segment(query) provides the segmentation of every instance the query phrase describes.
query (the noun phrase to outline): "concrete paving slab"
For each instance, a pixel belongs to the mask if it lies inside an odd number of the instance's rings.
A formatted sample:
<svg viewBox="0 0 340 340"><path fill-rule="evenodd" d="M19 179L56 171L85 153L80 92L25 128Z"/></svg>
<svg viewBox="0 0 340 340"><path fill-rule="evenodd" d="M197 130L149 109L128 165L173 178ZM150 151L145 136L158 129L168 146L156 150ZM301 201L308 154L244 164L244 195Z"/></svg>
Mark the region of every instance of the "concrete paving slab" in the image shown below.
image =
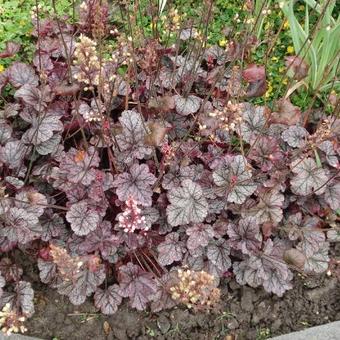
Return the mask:
<svg viewBox="0 0 340 340"><path fill-rule="evenodd" d="M269 340L340 340L340 320L335 322L330 323L323 325L314 327L301 331L291 333L272 338Z"/></svg>
<svg viewBox="0 0 340 340"><path fill-rule="evenodd" d="M4 335L1 331L0 333L0 340L44 340L35 337L31 337L18 334L13 334L9 336Z"/></svg>

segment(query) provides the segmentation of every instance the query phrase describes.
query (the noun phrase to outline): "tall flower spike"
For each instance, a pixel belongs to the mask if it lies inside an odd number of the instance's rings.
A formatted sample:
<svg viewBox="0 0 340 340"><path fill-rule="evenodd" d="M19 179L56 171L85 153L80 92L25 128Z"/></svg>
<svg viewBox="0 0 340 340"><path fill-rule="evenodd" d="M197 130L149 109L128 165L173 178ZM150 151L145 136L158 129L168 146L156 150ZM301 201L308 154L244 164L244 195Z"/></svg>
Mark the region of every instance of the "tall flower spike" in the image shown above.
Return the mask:
<svg viewBox="0 0 340 340"><path fill-rule="evenodd" d="M132 233L137 229L142 229L146 231L150 229L145 224L145 217L141 215L141 210L142 209L138 208L137 203L134 199L131 195L125 203L126 207L123 213L118 214L119 227L123 229L125 233Z"/></svg>
<svg viewBox="0 0 340 340"><path fill-rule="evenodd" d="M99 84L99 73L100 65L96 49L96 42L85 36L81 34L80 37L80 41L76 43L76 48L74 54L75 59L74 63L76 70L74 74L74 78L78 81L86 84L91 86Z"/></svg>

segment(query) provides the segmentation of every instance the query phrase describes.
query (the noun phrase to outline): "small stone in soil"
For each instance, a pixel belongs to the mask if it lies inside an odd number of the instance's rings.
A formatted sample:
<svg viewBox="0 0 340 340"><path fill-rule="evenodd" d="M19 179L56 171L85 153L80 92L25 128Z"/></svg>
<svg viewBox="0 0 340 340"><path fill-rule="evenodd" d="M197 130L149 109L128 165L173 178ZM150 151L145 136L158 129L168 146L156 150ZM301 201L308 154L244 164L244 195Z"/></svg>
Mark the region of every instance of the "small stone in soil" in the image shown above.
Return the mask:
<svg viewBox="0 0 340 340"><path fill-rule="evenodd" d="M162 315L158 318L157 323L157 325L162 334L164 334L168 332L171 326L170 322L168 318Z"/></svg>
<svg viewBox="0 0 340 340"><path fill-rule="evenodd" d="M233 320L230 320L227 324L228 329L233 330L237 329L239 326L239 324L237 320L235 319L231 319Z"/></svg>

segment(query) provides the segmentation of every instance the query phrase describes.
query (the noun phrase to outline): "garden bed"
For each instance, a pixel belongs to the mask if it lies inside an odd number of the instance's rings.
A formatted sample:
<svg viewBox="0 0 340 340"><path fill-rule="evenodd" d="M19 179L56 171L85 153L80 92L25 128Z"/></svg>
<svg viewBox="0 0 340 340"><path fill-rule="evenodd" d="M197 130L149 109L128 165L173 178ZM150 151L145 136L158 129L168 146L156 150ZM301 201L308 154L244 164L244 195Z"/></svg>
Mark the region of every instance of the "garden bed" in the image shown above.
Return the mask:
<svg viewBox="0 0 340 340"><path fill-rule="evenodd" d="M340 288L335 278L322 277L311 279L297 279L294 290L287 292L283 298L273 297L262 290L238 286L233 280L227 285L223 285L223 312L207 315L202 313L194 314L188 310L179 308L155 314L143 313L133 310L126 305L122 306L115 315L108 317L98 314L92 303L88 302L78 307L72 305L67 298L61 296L55 291L42 286L35 287L37 296L36 313L27 324L28 334L46 339L141 339L224 339L226 335L238 334L237 339L265 339L270 336L279 335L317 325L323 324L340 319Z"/></svg>
<svg viewBox="0 0 340 340"><path fill-rule="evenodd" d="M340 320L340 287L339 282L336 278L325 275L312 277L298 276L294 283L294 289L289 291L281 298L267 293L262 289L254 289L246 286L242 287L232 279L225 279L221 286L222 295L220 309L209 314L201 313L193 313L187 309L177 308L157 313L139 312L128 307L126 303L112 316L105 316L99 313L89 299L82 306L75 306L70 303L67 297L61 296L57 292L38 282L38 271L34 270L27 271L29 281L35 281L34 286L36 299L35 306L36 311L33 317L27 322L28 334L44 339L64 340L69 339L118 339L226 339L226 335L237 335L236 339L266 339L273 336L287 333L334 321Z"/></svg>
<svg viewBox="0 0 340 340"><path fill-rule="evenodd" d="M147 339L151 338L186 339L261 339L340 319L339 291L340 195L340 131L338 88L334 58L319 52L328 50L339 26L331 14L335 4L327 7L316 23L310 19L323 8L305 6L304 29L315 28L315 44L302 32L299 40L294 29L302 19L299 9L286 4L265 8L251 2L241 11L223 8L235 30L224 27L222 40L213 34L217 24L212 18L221 9L204 0L197 23L176 7L164 12L156 6L122 4L116 8L99 0L86 0L73 9L68 19L60 14L52 0L52 8L36 5L32 12L31 37L18 41L7 41L0 54L0 120L0 330L5 333L24 332L46 339ZM260 19L263 14L273 15L267 23ZM35 47L28 50L23 45L35 41ZM5 11L10 22L12 7ZM294 46L285 46L292 39Z"/></svg>

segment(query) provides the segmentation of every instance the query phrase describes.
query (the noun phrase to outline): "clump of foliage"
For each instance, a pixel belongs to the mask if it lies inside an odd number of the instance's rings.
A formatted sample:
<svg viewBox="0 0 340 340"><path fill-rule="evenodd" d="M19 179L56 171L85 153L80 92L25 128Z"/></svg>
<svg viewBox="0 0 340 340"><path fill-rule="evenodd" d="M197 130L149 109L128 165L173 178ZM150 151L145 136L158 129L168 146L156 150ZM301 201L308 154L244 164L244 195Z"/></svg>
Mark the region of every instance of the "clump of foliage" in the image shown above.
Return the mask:
<svg viewBox="0 0 340 340"><path fill-rule="evenodd" d="M340 82L338 78L340 45L338 38L340 30L340 17L334 18L336 10L336 2L331 0L318 2L313 0L305 1L305 10L304 23L301 24L294 10L294 1L284 1L280 2L280 6L288 20L295 50L303 60L295 61L295 63L305 64L305 71L304 80L301 84L314 91L324 92L333 87L338 93L340 89ZM312 25L310 17L314 10L319 16L317 23Z"/></svg>
<svg viewBox="0 0 340 340"><path fill-rule="evenodd" d="M1 38L0 45L0 49L5 48L5 42L12 41L22 46L20 55L20 59L29 60L34 52L34 46L31 42L31 36L33 29L32 20L32 16L34 16L36 11L39 11L39 16L43 17L52 16L53 14L53 10L52 1L48 0L38 0L38 7L36 7L36 0L7 0L1 2L0 13L0 34ZM60 0L54 2L59 15L62 16L66 14L71 15L73 11L76 1ZM0 70L5 67L10 63L10 59L0 59ZM17 56L13 56L17 59Z"/></svg>
<svg viewBox="0 0 340 340"><path fill-rule="evenodd" d="M11 88L0 114L0 186L0 309L7 305L19 317L30 317L34 311L31 283L22 280L23 270L12 255L19 251L29 253L38 265L41 280L78 305L93 295L95 306L106 314L113 314L126 297L131 307L141 310L151 307L154 312L173 307L179 300L173 299L171 287L179 287L181 278L175 275L180 268L187 267L191 273L204 273L203 281L212 289L212 276L215 282L232 274L240 285L261 286L268 292L282 296L292 285L294 270L320 274L328 269L330 242L339 240L338 217L340 205L339 118L302 112L286 98L280 99L275 110L246 102L247 98L262 96L266 88L266 71L264 66L251 64L242 69L239 62L250 53L255 39L246 34L240 39L230 41L224 49L216 46L206 47L206 34L180 24L177 45L164 47L158 39L121 33L109 22L109 6L100 0L87 0L80 5L79 23L73 25L58 19L35 19L36 49L32 64L15 62L0 75L0 90ZM117 47L104 57L106 39L114 34ZM208 23L211 5L208 1L201 20ZM17 53L8 48L7 56ZM128 10L122 3L121 12Z"/></svg>

